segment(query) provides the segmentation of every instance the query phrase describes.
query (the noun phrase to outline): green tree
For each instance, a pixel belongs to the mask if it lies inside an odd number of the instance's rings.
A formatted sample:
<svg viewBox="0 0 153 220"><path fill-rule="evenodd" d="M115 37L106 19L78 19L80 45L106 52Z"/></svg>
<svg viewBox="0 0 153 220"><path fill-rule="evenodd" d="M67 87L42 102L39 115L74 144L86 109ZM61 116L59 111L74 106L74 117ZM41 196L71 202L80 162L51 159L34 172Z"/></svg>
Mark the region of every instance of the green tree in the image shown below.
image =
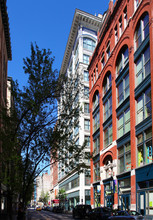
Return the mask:
<svg viewBox="0 0 153 220"><path fill-rule="evenodd" d="M59 76L57 70L53 70L54 57L52 57L51 51L44 49L40 50L37 44L31 44L31 55L23 60L24 64L23 68L28 77L27 85L21 90L17 82L12 82L11 88L12 99L13 101L10 109L1 106L1 120L3 123L2 129L0 131L0 138L3 150L0 154L0 158L4 167L1 182L5 183L8 187L10 197L18 194L24 208L33 192L35 178L48 166L50 166L50 160L53 163L60 161L71 169L79 169L79 163L75 162L80 160L78 159L83 157L82 151L85 145L81 146L77 145L72 137L72 129L70 128L77 126L80 109L79 103L73 105L75 97L73 90L75 85L79 91L79 86L73 81L67 79L64 74ZM60 102L60 98L61 93L63 97L61 104L65 106L65 110L57 109L57 101ZM65 91L62 86L67 86Z"/></svg>
<svg viewBox="0 0 153 220"><path fill-rule="evenodd" d="M44 193L44 191L42 191L39 199L39 202L43 202L46 206L48 203L49 197L49 193L48 192Z"/></svg>

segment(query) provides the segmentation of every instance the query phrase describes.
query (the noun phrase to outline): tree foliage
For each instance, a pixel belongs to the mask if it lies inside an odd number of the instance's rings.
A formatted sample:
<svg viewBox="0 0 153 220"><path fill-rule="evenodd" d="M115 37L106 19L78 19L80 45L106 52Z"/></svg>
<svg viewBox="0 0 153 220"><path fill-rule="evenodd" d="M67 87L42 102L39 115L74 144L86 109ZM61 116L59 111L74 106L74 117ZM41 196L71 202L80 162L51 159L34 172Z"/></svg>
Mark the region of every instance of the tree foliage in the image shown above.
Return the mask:
<svg viewBox="0 0 153 220"><path fill-rule="evenodd" d="M12 82L11 89L12 104L9 110L8 106L1 106L0 116L3 125L0 131L0 138L3 150L0 154L0 158L4 167L1 181L7 185L12 195L18 192L20 199L25 205L29 200L29 196L32 192L34 179L48 166L52 163L59 161L65 166L69 166L69 169L79 169L79 165L78 161L83 157L82 151L85 145L81 146L78 145L72 135L73 130L78 124L78 120L81 110L78 102L76 100L76 92L74 95L74 87L76 87L78 91L80 86L76 85L76 80L69 79L64 75L59 75L57 71L53 69L54 58L50 50L44 49L40 50L37 44L31 44L31 55L23 60L24 64L23 68L28 77L27 85L21 90L17 82ZM57 100L59 104L57 110Z"/></svg>

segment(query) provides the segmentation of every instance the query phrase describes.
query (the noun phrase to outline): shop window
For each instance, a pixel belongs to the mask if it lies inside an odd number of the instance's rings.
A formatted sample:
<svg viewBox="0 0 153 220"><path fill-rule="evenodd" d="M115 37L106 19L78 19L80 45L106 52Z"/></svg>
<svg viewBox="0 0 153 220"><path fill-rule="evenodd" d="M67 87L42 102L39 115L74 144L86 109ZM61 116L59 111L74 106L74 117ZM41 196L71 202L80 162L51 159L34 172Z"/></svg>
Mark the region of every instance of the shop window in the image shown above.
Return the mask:
<svg viewBox="0 0 153 220"><path fill-rule="evenodd" d="M84 103L84 113L89 114L90 113L89 110L89 103Z"/></svg>
<svg viewBox="0 0 153 220"><path fill-rule="evenodd" d="M99 93L100 92L96 91L93 98L93 112L97 107L98 105L99 107Z"/></svg>
<svg viewBox="0 0 153 220"><path fill-rule="evenodd" d="M152 111L151 108L151 87L150 87L145 91L138 97L136 101L137 103L137 110L136 114L137 118L137 124L139 123L151 115Z"/></svg>
<svg viewBox="0 0 153 220"><path fill-rule="evenodd" d="M148 46L139 57L136 61L135 63L136 79L136 86L138 86L146 77L146 76L150 74L150 46Z"/></svg>
<svg viewBox="0 0 153 220"><path fill-rule="evenodd" d="M89 131L90 129L90 120L86 119L84 121L84 129Z"/></svg>
<svg viewBox="0 0 153 220"><path fill-rule="evenodd" d="M94 156L98 154L99 154L100 150L100 136L99 136L95 138L93 142L93 152Z"/></svg>
<svg viewBox="0 0 153 220"><path fill-rule="evenodd" d="M129 95L129 74L127 74L118 85L117 88L117 99L118 107Z"/></svg>
<svg viewBox="0 0 153 220"><path fill-rule="evenodd" d="M89 72L88 71L84 71L84 81L89 82Z"/></svg>
<svg viewBox="0 0 153 220"><path fill-rule="evenodd" d="M135 50L137 50L139 46L140 46L142 42L149 34L149 17L148 13L145 13L141 18L138 23L136 28L135 35Z"/></svg>
<svg viewBox="0 0 153 220"><path fill-rule="evenodd" d="M93 133L99 129L100 125L100 116L99 111L97 112L96 113L93 117Z"/></svg>
<svg viewBox="0 0 153 220"><path fill-rule="evenodd" d="M112 83L111 74L112 73L108 72L105 77L103 83L103 94L104 96L109 89L110 88L111 88Z"/></svg>
<svg viewBox="0 0 153 220"><path fill-rule="evenodd" d="M83 63L88 64L89 64L89 55L83 54Z"/></svg>
<svg viewBox="0 0 153 220"><path fill-rule="evenodd" d="M128 47L127 46L123 47L123 48L120 52L117 59L116 66L116 71L117 75L121 74L122 71L128 62L129 58Z"/></svg>
<svg viewBox="0 0 153 220"><path fill-rule="evenodd" d="M117 131L118 129L118 138L122 137L123 135L129 131L130 131L130 108L126 109L123 113L118 116Z"/></svg>
<svg viewBox="0 0 153 220"><path fill-rule="evenodd" d="M93 52L95 48L96 44L97 43L93 40L89 38L85 37L83 39L83 48L89 50Z"/></svg>
<svg viewBox="0 0 153 220"><path fill-rule="evenodd" d="M112 124L110 124L104 131L104 148L105 148L110 144L112 143Z"/></svg>
<svg viewBox="0 0 153 220"><path fill-rule="evenodd" d="M118 148L118 170L119 174L123 172L125 172L129 170L131 170L131 147L130 143L128 143L122 146L123 147Z"/></svg>
<svg viewBox="0 0 153 220"><path fill-rule="evenodd" d="M152 128L147 129L145 132L143 132L137 136L137 151L138 153L137 152L138 159L137 157L138 167L144 165L144 164L148 164L153 162L153 158L152 143Z"/></svg>
<svg viewBox="0 0 153 220"><path fill-rule="evenodd" d="M93 178L94 176L94 182L99 181L100 181L100 163L98 160L98 162L94 164L94 170L93 168L94 173Z"/></svg>
<svg viewBox="0 0 153 220"><path fill-rule="evenodd" d="M110 96L106 101L104 104L104 121L106 121L112 114L112 96Z"/></svg>

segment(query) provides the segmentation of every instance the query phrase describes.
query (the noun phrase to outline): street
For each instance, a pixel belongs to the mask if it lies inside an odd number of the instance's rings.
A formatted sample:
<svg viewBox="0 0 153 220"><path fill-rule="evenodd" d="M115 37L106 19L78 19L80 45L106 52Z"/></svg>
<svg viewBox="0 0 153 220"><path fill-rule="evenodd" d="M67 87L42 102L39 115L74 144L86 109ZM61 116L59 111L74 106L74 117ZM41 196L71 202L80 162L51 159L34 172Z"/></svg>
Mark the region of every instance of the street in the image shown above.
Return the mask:
<svg viewBox="0 0 153 220"><path fill-rule="evenodd" d="M37 211L33 209L28 209L27 212L27 220L62 220L60 219L65 220L71 220L73 219L72 214L65 214L59 213L55 213L48 211L41 210L43 211Z"/></svg>

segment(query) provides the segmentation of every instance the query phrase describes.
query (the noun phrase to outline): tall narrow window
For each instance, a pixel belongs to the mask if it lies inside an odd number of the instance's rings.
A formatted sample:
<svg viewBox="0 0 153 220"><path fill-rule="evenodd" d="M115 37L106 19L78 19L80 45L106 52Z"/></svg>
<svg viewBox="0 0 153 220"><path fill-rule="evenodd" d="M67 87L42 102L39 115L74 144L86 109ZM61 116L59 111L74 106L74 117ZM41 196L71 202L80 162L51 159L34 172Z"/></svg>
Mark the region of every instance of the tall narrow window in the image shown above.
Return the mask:
<svg viewBox="0 0 153 220"><path fill-rule="evenodd" d="M137 124L144 120L146 118L150 116L152 112L151 107L151 87L150 87L140 95L137 99Z"/></svg>
<svg viewBox="0 0 153 220"><path fill-rule="evenodd" d="M107 55L107 60L109 58L110 54L110 40L107 45L106 51Z"/></svg>
<svg viewBox="0 0 153 220"><path fill-rule="evenodd" d="M116 24L114 31L115 29L115 45L118 41L118 28Z"/></svg>
<svg viewBox="0 0 153 220"><path fill-rule="evenodd" d="M104 121L106 121L112 113L112 96L110 96L104 104Z"/></svg>
<svg viewBox="0 0 153 220"><path fill-rule="evenodd" d="M142 53L138 58L135 63L136 79L136 86L140 84L146 77L146 76L150 74L150 47L148 46Z"/></svg>
<svg viewBox="0 0 153 220"><path fill-rule="evenodd" d="M128 23L127 16L127 5L124 10L124 29L125 29Z"/></svg>
<svg viewBox="0 0 153 220"><path fill-rule="evenodd" d="M93 40L89 38L85 37L83 39L83 48L91 51L94 51L96 44L97 43Z"/></svg>
<svg viewBox="0 0 153 220"><path fill-rule="evenodd" d="M88 64L89 64L89 55L83 54L83 63Z"/></svg>
<svg viewBox="0 0 153 220"><path fill-rule="evenodd" d="M89 80L89 72L88 71L84 71L84 81L88 82Z"/></svg>
<svg viewBox="0 0 153 220"><path fill-rule="evenodd" d="M129 59L128 47L126 46L124 46L121 50L118 56L116 64L116 72L118 76L122 71L126 65L128 63Z"/></svg>
<svg viewBox="0 0 153 220"><path fill-rule="evenodd" d="M123 31L122 19L122 15L119 20L119 36L121 36Z"/></svg>
<svg viewBox="0 0 153 220"><path fill-rule="evenodd" d="M107 91L111 88L112 83L111 74L112 73L108 72L105 77L103 83L103 95L105 95Z"/></svg>
<svg viewBox="0 0 153 220"><path fill-rule="evenodd" d="M148 129L141 133L137 136L137 161L138 167L146 164L152 163L153 159L153 155L152 142L152 128L148 128Z"/></svg>
<svg viewBox="0 0 153 220"><path fill-rule="evenodd" d="M149 35L149 17L148 13L144 13L140 20L139 21L136 28L135 35L135 50L138 49L138 48L141 44L144 39Z"/></svg>
<svg viewBox="0 0 153 220"><path fill-rule="evenodd" d="M105 55L103 51L101 60L102 68L103 69L105 65Z"/></svg>
<svg viewBox="0 0 153 220"><path fill-rule="evenodd" d="M110 124L104 131L104 148L108 146L110 143L111 145L112 139L112 124Z"/></svg>
<svg viewBox="0 0 153 220"><path fill-rule="evenodd" d="M93 98L93 112L99 104L99 93L100 92L96 91Z"/></svg>
<svg viewBox="0 0 153 220"><path fill-rule="evenodd" d="M123 113L118 116L118 125L117 123L118 130L117 128L118 132L118 138L119 138L129 131L130 131L130 109L128 109L130 108L126 109Z"/></svg>
<svg viewBox="0 0 153 220"><path fill-rule="evenodd" d="M117 88L117 97L118 105L120 105L129 95L129 74L127 74L118 85Z"/></svg>

